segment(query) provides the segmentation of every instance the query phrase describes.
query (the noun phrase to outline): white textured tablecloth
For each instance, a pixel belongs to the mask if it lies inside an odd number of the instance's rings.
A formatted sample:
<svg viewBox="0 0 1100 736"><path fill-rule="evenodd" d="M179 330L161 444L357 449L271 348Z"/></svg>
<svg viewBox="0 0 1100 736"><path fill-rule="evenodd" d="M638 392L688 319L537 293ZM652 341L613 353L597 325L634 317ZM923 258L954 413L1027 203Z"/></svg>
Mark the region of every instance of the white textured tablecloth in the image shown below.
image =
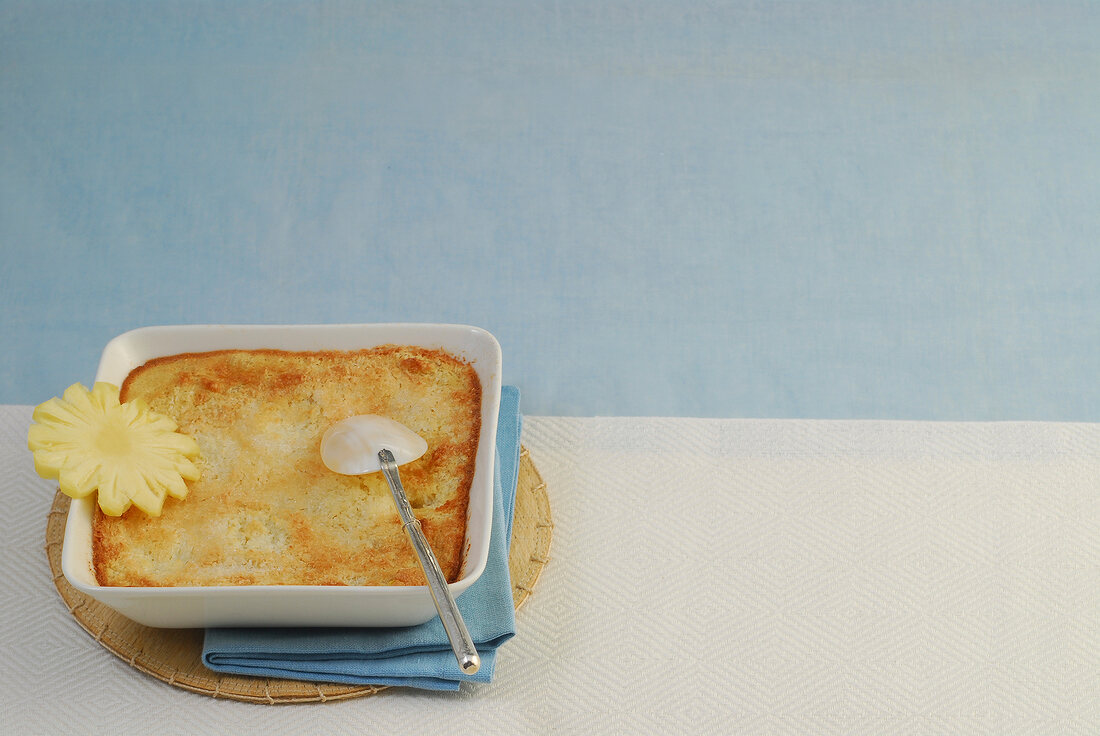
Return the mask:
<svg viewBox="0 0 1100 736"><path fill-rule="evenodd" d="M495 682L450 695L404 690L343 702L272 707L222 701L184 692L139 673L101 648L71 620L54 589L42 545L54 484L36 477L24 442L30 407L0 406L0 503L4 504L1 702L5 732L138 733L452 732L473 729L480 733L892 733L1093 734L1100 732L1100 425L990 424L529 417L523 439L548 485L556 525L550 563L517 620L518 636L501 650Z"/></svg>

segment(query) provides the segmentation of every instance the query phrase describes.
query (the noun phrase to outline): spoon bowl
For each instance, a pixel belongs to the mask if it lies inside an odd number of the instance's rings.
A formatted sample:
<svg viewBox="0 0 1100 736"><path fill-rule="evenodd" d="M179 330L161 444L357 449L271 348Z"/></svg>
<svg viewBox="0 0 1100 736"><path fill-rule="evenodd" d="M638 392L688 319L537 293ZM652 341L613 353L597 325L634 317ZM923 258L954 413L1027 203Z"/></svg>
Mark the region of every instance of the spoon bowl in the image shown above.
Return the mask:
<svg viewBox="0 0 1100 736"><path fill-rule="evenodd" d="M382 467L377 454L383 449L390 450L398 466L416 460L427 452L427 442L421 437L404 425L387 417L376 415L357 415L339 421L326 431L321 442L321 454L324 465L334 472L345 475L356 475L380 471Z"/></svg>

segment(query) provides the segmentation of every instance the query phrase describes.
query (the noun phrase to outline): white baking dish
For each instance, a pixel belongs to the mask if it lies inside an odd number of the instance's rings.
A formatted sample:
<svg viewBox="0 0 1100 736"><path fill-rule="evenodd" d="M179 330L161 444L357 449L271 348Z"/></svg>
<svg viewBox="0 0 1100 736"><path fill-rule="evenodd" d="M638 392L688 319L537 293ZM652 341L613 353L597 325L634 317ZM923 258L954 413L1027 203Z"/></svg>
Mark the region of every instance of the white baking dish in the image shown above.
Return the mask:
<svg viewBox="0 0 1100 736"><path fill-rule="evenodd" d="M495 442L501 387L501 349L494 336L473 326L434 324L353 324L349 325L297 325L287 326L203 325L148 327L127 332L110 341L103 352L95 380L120 385L131 370L153 358L180 353L227 349L354 350L392 343L445 350L469 362L475 369L482 385L481 429L470 496L465 552L460 578L449 586L457 598L485 571L492 523ZM154 627L177 628L220 626L404 626L425 623L437 614L427 586L314 586L106 587L97 584L91 560L94 495L71 502L63 544L62 567L66 579L77 589L139 623Z"/></svg>

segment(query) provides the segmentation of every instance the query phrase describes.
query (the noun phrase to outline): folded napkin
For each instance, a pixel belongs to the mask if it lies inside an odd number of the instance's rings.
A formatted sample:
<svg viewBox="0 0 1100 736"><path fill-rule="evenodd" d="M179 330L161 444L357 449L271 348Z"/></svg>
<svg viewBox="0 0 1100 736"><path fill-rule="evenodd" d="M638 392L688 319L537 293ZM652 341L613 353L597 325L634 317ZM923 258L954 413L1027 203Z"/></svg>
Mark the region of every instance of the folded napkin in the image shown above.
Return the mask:
<svg viewBox="0 0 1100 736"><path fill-rule="evenodd" d="M508 561L518 471L522 418L519 412L519 392L514 386L503 387L497 436L497 459L494 475L494 506L488 565L480 578L456 601L481 656L481 669L470 677L460 671L439 618L419 626L399 628L218 628L205 631L203 662L210 669L225 673L326 682L404 686L436 690L457 690L461 681L490 682L494 670L496 649L515 634L515 621Z"/></svg>

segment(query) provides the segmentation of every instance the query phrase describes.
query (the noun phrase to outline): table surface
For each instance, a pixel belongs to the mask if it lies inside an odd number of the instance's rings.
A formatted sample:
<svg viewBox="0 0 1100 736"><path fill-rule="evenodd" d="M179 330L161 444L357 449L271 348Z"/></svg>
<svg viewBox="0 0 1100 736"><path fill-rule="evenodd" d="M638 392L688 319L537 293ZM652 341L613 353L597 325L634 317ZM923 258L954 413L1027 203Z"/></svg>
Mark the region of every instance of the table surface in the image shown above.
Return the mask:
<svg viewBox="0 0 1100 736"><path fill-rule="evenodd" d="M2 570L0 701L6 727L16 733L359 733L442 733L472 723L478 733L1011 734L1096 734L1100 724L1100 425L1046 423L960 423L528 417L522 438L547 484L555 525L550 561L517 620L517 636L500 650L494 683L445 694L394 688L378 696L325 704L270 706L221 701L177 689L138 672L102 648L72 620L55 590L42 546L54 485L35 476L24 442L31 407L0 405L0 549L6 562Z"/></svg>
<svg viewBox="0 0 1100 736"><path fill-rule="evenodd" d="M956 0L789 2L318 2L151 3L0 0L0 375L0 403L35 404L94 374L99 352L113 335L146 324L426 321L480 324L502 340L506 381L520 386L532 415L1100 420L1100 136L1100 6L1088 2Z"/></svg>

